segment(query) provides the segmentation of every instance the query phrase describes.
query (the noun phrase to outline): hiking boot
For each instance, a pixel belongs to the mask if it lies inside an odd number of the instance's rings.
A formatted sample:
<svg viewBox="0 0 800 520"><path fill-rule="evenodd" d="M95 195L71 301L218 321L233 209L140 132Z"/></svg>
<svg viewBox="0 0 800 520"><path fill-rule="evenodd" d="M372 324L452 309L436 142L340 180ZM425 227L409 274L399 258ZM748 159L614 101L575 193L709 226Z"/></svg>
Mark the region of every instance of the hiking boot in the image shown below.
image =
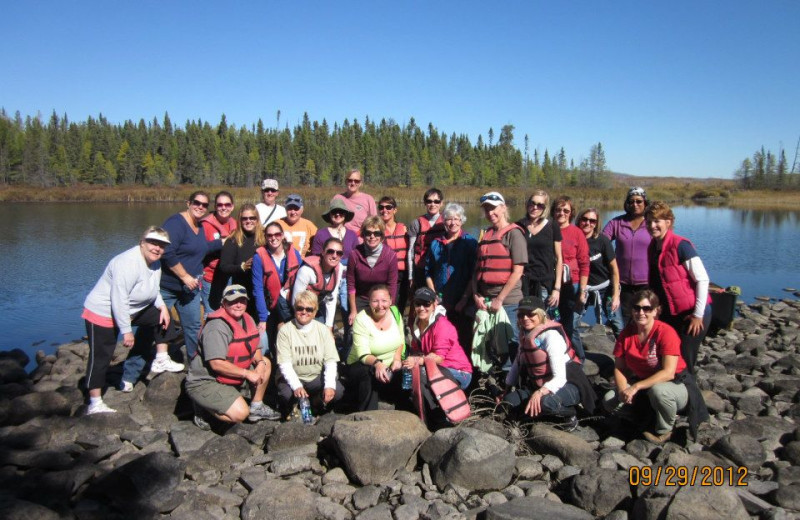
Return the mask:
<svg viewBox="0 0 800 520"><path fill-rule="evenodd" d="M570 417L566 420L567 421L556 427L559 429L566 432L573 432L578 429L579 423L576 415Z"/></svg>
<svg viewBox="0 0 800 520"><path fill-rule="evenodd" d="M194 425L201 430L206 431L211 431L211 426L207 420L200 414L195 414L193 420Z"/></svg>
<svg viewBox="0 0 800 520"><path fill-rule="evenodd" d="M101 413L115 413L118 411L106 405L103 401L99 401L99 402L89 405L86 412L86 415Z"/></svg>
<svg viewBox="0 0 800 520"><path fill-rule="evenodd" d="M669 431L663 434L659 435L652 433L648 431L644 431L643 435L645 439L655 444L660 445L665 443L670 440L672 435L672 431Z"/></svg>
<svg viewBox="0 0 800 520"><path fill-rule="evenodd" d="M167 357L167 358L160 359L156 358L152 363L151 367L150 372L154 374L158 374L164 372L180 372L184 370L184 365L180 363L174 362L171 358Z"/></svg>
<svg viewBox="0 0 800 520"><path fill-rule="evenodd" d="M121 392L128 393L132 392L134 388L134 384L130 382L126 381L122 381L122 383L120 389Z"/></svg>
<svg viewBox="0 0 800 520"><path fill-rule="evenodd" d="M254 405L250 407L250 414L247 419L251 422L256 422L261 420L265 420L277 421L281 419L281 414L267 405L263 403L259 405Z"/></svg>

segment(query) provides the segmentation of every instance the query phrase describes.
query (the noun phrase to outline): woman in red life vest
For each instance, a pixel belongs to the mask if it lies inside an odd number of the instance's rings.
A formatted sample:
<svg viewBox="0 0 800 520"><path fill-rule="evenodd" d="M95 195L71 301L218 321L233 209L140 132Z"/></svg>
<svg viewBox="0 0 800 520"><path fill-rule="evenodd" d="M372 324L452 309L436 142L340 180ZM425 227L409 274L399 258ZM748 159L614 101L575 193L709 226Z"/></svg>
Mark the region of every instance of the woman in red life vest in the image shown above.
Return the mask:
<svg viewBox="0 0 800 520"><path fill-rule="evenodd" d="M569 431L576 429L578 424L576 406L582 401L579 387L570 379L586 377L580 368L580 361L560 323L548 320L544 303L539 297L527 297L520 302L517 310L521 333L521 341L518 354L506 378L506 388L517 387L514 391L506 393L501 399L514 409L531 417L548 416L560 417L566 419L565 429ZM569 366L577 370L568 370Z"/></svg>
<svg viewBox="0 0 800 520"><path fill-rule="evenodd" d="M265 229L265 237L266 245L256 249L252 265L253 296L255 300L258 317L258 328L260 332L267 332L270 345L274 345L277 331L281 324L292 319L293 314L287 299L302 261L300 254L285 237L283 229L279 223L274 222L267 225Z"/></svg>
<svg viewBox="0 0 800 520"><path fill-rule="evenodd" d="M397 203L394 197L388 196L383 196L378 203L378 216L383 220L385 228L385 244L394 251L397 257L398 273L398 293L396 306L403 315L407 301L409 286L409 274L407 258L408 257L409 241L408 230L405 224L396 222Z"/></svg>
<svg viewBox="0 0 800 520"><path fill-rule="evenodd" d="M648 230L653 239L648 248L649 276L649 286L658 296L661 301L661 319L673 327L680 337L681 345L681 354L689 369L693 373L700 345L708 329L711 319L711 310L709 292L709 277L701 260L691 242L673 232L675 217L669 206L662 201L655 201L649 205L645 213Z"/></svg>
<svg viewBox="0 0 800 520"><path fill-rule="evenodd" d="M312 292L318 297L315 306L316 320L325 324L332 332L334 323L335 313L340 287L345 275L345 268L340 264L344 254L343 243L339 238L331 237L324 242L320 256L307 256L299 270L292 289L292 305L296 303L297 296L307 289Z"/></svg>
<svg viewBox="0 0 800 520"><path fill-rule="evenodd" d="M517 224L509 223L509 215L505 200L499 192L489 192L482 196L480 201L485 217L490 223L478 245L478 258L473 279L471 291L477 309L495 313L502 307L506 312L512 331L509 347L509 363L514 359L519 341L519 333L517 321L517 306L523 297L521 280L524 268L528 261L526 241L522 230Z"/></svg>
<svg viewBox="0 0 800 520"><path fill-rule="evenodd" d="M599 232L602 225L598 211L594 208L587 208L576 217L575 223L584 234L589 248L590 272L587 287L589 294L582 316L590 306L594 306L597 323L603 324L604 313L616 339L623 327L620 305L620 295L619 272L614 250L609 238Z"/></svg>
<svg viewBox="0 0 800 520"><path fill-rule="evenodd" d="M413 288L425 287L424 259L431 242L444 234L444 226L442 216L440 211L443 203L443 192L437 188L429 188L422 197L426 208L426 213L420 216L411 223L408 229L409 242L408 259L410 278L409 283Z"/></svg>
<svg viewBox="0 0 800 520"><path fill-rule="evenodd" d="M653 290L643 290L634 295L631 314L632 320L617 339L614 349L615 364L614 377L616 389L608 392L604 398L604 405L608 411L628 418L641 425L650 414L651 409L655 412L654 433L645 430L644 436L652 442L660 444L670 439L676 418L676 414L692 402L698 414L696 421L701 421L708 417L705 405L680 351L680 340L674 329L664 322L657 319L661 310L659 298ZM694 420L690 413L690 423Z"/></svg>
<svg viewBox="0 0 800 520"><path fill-rule="evenodd" d="M576 226L571 223L571 218L575 215L576 211L570 196L561 196L554 200L551 209L551 216L559 226L562 237L561 248L564 268L559 304L561 322L571 341L572 345L582 362L585 356L579 329L579 323L588 295L586 289L590 270L588 248L588 244L584 233Z"/></svg>
<svg viewBox="0 0 800 520"><path fill-rule="evenodd" d="M224 243L237 227L237 220L231 217L234 206L232 194L226 191L221 191L215 195L214 212L204 217L201 223L207 241L222 239ZM204 258L203 283L201 287L201 293L206 314L219 308L221 294L230 277L218 269L221 254L219 250L210 253Z"/></svg>
<svg viewBox="0 0 800 520"><path fill-rule="evenodd" d="M259 335L254 320L246 313L248 294L243 286L232 285L225 288L222 298L222 307L209 315L200 335L197 355L191 361L185 384L187 393L195 405L195 423L200 429L209 430L211 417L227 423L238 423L247 419L252 422L264 419L278 420L281 415L263 403L271 371L270 361L264 358L259 348ZM249 406L240 393L240 387L247 382L252 388L252 400Z"/></svg>

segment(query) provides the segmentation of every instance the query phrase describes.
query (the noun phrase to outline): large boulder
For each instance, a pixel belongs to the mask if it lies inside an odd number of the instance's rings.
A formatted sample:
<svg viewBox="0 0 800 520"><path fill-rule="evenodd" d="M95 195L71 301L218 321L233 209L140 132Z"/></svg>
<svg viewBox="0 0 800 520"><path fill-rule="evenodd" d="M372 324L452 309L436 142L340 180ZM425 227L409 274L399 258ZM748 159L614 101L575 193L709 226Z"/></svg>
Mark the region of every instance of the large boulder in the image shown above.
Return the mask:
<svg viewBox="0 0 800 520"><path fill-rule="evenodd" d="M741 466L748 466L754 469L758 468L766 461L767 457L766 451L759 441L747 435L739 434L731 434L722 438L713 446L713 450L719 454L724 456Z"/></svg>
<svg viewBox="0 0 800 520"><path fill-rule="evenodd" d="M353 414L336 422L333 430L332 439L336 450L346 470L353 480L364 485L381 483L391 479L396 471L406 466L420 445L429 437L430 433L418 417L408 412L378 410Z"/></svg>
<svg viewBox="0 0 800 520"><path fill-rule="evenodd" d="M749 520L750 516L735 492L731 488L719 487L686 486L678 490L668 507L666 513L665 520L714 520L723 518L727 520Z"/></svg>
<svg viewBox="0 0 800 520"><path fill-rule="evenodd" d="M269 452L273 452L290 449L307 445L315 445L320 437L320 429L315 425L306 425L299 421L291 421L283 423L277 425L271 435L267 442L267 448Z"/></svg>
<svg viewBox="0 0 800 520"><path fill-rule="evenodd" d="M241 520L259 520L267 518L302 520L315 520L317 516L316 500L318 496L305 487L302 482L289 480L273 479L267 479L250 492L241 507Z"/></svg>
<svg viewBox="0 0 800 520"><path fill-rule="evenodd" d="M24 369L24 365L20 365L16 360L8 358L0 358L0 384L13 383L20 383L28 379L28 375Z"/></svg>
<svg viewBox="0 0 800 520"><path fill-rule="evenodd" d="M222 472L227 472L232 465L243 461L253 454L251 446L245 439L236 435L227 435L223 437L215 436L206 442L203 446L187 455L188 467L192 474L212 469Z"/></svg>
<svg viewBox="0 0 800 520"><path fill-rule="evenodd" d="M17 397L11 401L8 419L8 422L12 424L21 424L37 416L49 416L53 415L66 416L70 415L73 404L63 395L56 391L50 391L46 392L35 392Z"/></svg>
<svg viewBox="0 0 800 520"><path fill-rule="evenodd" d="M452 484L471 490L498 490L507 486L513 476L516 460L514 449L510 443L501 438L483 431L465 427L450 432L433 435L449 440L449 445L438 460L430 460L433 465L433 478L437 486L442 489Z"/></svg>
<svg viewBox="0 0 800 520"><path fill-rule="evenodd" d="M626 508L627 503L631 498L631 492L627 472L623 472L593 467L581 474L574 477L571 484L570 495L571 503L596 516L604 516L619 508Z"/></svg>
<svg viewBox="0 0 800 520"><path fill-rule="evenodd" d="M185 377L185 373L173 373L165 372L152 379L147 386L144 396L143 402L155 419L160 420L175 421L176 412L179 407L183 381Z"/></svg>
<svg viewBox="0 0 800 520"><path fill-rule="evenodd" d="M537 453L556 455L568 464L573 466L586 467L591 465L597 460L597 455L590 444L576 435L559 430L551 426L537 423L532 427L528 442L531 447Z"/></svg>
<svg viewBox="0 0 800 520"><path fill-rule="evenodd" d="M3 495L0 495L0 511L2 511L2 518L9 520L57 520L63 518L58 513L41 505L31 502L26 501Z"/></svg>
<svg viewBox="0 0 800 520"><path fill-rule="evenodd" d="M571 505L559 503L538 497L529 496L517 498L502 504L489 507L485 513L485 520L551 520L555 519L564 520L591 520L595 518L589 513Z"/></svg>
<svg viewBox="0 0 800 520"><path fill-rule="evenodd" d="M772 444L780 444L782 440L791 438L789 434L796 428L796 424L778 417L760 416L754 416L731 422L729 426L730 433L735 434L740 434L749 436L759 441L768 440Z"/></svg>
<svg viewBox="0 0 800 520"><path fill-rule="evenodd" d="M89 497L97 497L113 505L117 510L133 517L142 518L168 512L180 504L182 495L176 490L184 477L185 465L171 454L163 452L156 452L147 454L123 465L93 483L87 492Z"/></svg>

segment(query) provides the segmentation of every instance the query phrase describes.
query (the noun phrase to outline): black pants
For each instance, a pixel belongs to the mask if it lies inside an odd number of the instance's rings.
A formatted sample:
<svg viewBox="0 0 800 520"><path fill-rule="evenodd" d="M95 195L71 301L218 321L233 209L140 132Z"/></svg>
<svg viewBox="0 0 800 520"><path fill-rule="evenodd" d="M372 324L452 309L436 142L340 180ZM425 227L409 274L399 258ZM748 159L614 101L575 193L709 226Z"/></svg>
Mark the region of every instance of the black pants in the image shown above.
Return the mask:
<svg viewBox="0 0 800 520"><path fill-rule="evenodd" d="M322 401L322 393L324 389L324 373L320 373L317 377L312 380L305 382L301 381L303 387L309 395L312 407L316 412L325 407ZM296 399L291 388L282 376L277 379L277 391L281 409L284 412L288 412L290 407ZM329 405L331 405L341 399L344 392L344 388L337 378L334 398Z"/></svg>
<svg viewBox="0 0 800 520"><path fill-rule="evenodd" d="M118 327L102 327L85 320L85 322L90 350L87 366L86 377L86 385L88 389L103 388L106 384L106 374L115 349L120 331ZM160 310L151 305L131 316L131 325L138 327L132 352L149 353L154 341L158 344L170 342L175 339L177 335L171 319L166 331L159 325Z"/></svg>
<svg viewBox="0 0 800 520"><path fill-rule="evenodd" d="M394 373L392 379L386 384L379 382L375 379L373 367L357 362L343 368L347 381L348 391L355 391L358 411L377 410L379 400L390 402L403 409L409 408L407 391L402 390L402 377L400 371Z"/></svg>
<svg viewBox="0 0 800 520"><path fill-rule="evenodd" d="M680 337L681 345L681 355L686 363L688 369L691 374L695 373L694 367L696 363L700 346L707 333L711 320L711 312L710 303L706 307L702 322L704 327L697 336L693 336L688 332L688 328L690 321L689 317L693 315L693 310L676 316L668 315L666 316L662 315L661 319L673 327Z"/></svg>

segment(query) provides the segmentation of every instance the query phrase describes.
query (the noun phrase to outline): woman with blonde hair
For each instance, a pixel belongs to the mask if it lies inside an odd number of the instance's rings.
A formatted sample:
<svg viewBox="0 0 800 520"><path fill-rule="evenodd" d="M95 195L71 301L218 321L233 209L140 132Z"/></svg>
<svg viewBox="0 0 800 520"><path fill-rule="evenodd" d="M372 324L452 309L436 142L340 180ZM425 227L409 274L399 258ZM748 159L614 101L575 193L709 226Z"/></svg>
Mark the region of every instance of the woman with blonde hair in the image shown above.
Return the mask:
<svg viewBox="0 0 800 520"><path fill-rule="evenodd" d="M561 245L562 238L560 228L552 219L548 219L548 213L547 209L550 201L549 195L544 190L535 190L528 199L526 206L526 216L516 223L523 229L527 241L528 257L528 262L525 267L523 277L523 293L540 298L551 307L557 307L559 303L562 282L561 277L563 262L562 258Z"/></svg>
<svg viewBox="0 0 800 520"><path fill-rule="evenodd" d="M230 238L223 247L221 252L219 268L223 274L231 278L231 284L241 285L246 288L251 297L248 301L247 313L256 320L258 316L253 295L252 269L253 257L257 248L265 245L264 231L258 220L259 216L256 206L250 203L246 203L240 208L237 219L238 225Z"/></svg>

